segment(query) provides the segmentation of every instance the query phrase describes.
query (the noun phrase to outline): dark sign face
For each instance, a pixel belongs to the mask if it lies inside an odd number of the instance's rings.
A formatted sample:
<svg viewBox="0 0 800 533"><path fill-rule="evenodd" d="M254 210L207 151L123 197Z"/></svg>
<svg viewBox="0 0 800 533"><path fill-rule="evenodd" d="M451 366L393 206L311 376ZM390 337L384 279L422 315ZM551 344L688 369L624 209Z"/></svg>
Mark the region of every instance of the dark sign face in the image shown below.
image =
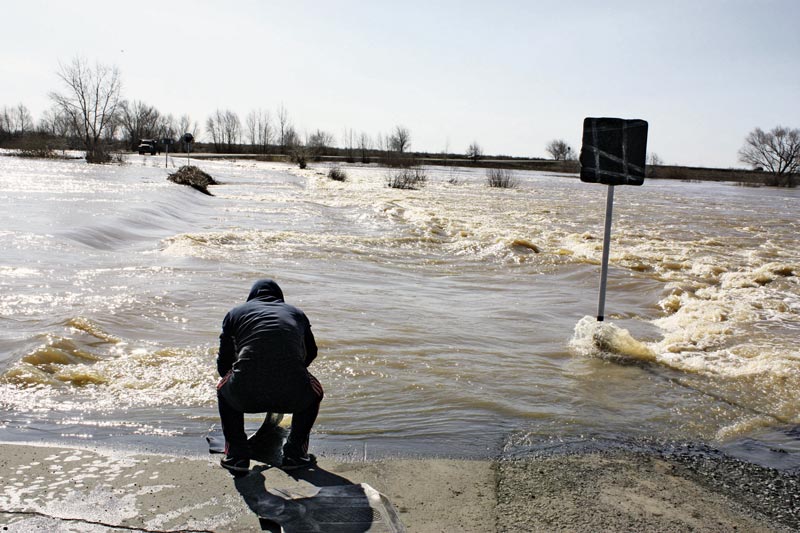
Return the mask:
<svg viewBox="0 0 800 533"><path fill-rule="evenodd" d="M586 117L584 123L582 146L580 156L581 170L580 181L613 185L642 185L644 180L648 123L644 120L634 119L629 120L616 118L596 118Z"/></svg>

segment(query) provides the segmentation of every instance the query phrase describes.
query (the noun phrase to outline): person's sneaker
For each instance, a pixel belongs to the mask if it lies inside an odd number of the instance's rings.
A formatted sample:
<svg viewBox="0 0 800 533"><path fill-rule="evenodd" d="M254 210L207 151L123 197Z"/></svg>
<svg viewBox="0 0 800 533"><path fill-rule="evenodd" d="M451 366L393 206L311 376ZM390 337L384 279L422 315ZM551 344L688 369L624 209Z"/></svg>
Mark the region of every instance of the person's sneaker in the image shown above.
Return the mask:
<svg viewBox="0 0 800 533"><path fill-rule="evenodd" d="M220 460L220 465L224 468L235 474L239 473L240 474L249 472L249 467L250 463L249 459L245 458L239 458L225 455L225 457Z"/></svg>
<svg viewBox="0 0 800 533"><path fill-rule="evenodd" d="M307 454L309 455L296 457L290 456L284 456L281 468L283 470L292 470L314 466L317 462L317 458L312 454Z"/></svg>

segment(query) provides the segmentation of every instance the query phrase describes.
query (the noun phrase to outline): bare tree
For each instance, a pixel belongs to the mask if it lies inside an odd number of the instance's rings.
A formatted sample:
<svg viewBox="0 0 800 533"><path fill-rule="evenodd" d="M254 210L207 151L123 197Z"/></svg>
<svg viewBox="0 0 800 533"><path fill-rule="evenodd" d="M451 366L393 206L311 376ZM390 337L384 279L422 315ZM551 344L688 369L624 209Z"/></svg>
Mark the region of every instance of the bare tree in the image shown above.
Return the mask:
<svg viewBox="0 0 800 533"><path fill-rule="evenodd" d="M292 126L288 126L283 137L286 143L286 150L290 157L292 162L298 164L299 168L304 169L307 167L307 162L311 154L309 149L306 144L302 140L300 136Z"/></svg>
<svg viewBox="0 0 800 533"><path fill-rule="evenodd" d="M574 158L574 154L572 149L566 141L560 139L556 139L549 142L545 150L551 155L554 160L561 161L566 161Z"/></svg>
<svg viewBox="0 0 800 533"><path fill-rule="evenodd" d="M220 152L223 151L224 137L222 130L222 112L219 110L206 119L206 129L216 152Z"/></svg>
<svg viewBox="0 0 800 533"><path fill-rule="evenodd" d="M286 149L289 144L287 136L290 130L293 130L288 114L288 112L283 103L281 103L276 113L278 124L278 129L279 143L282 153L285 153Z"/></svg>
<svg viewBox="0 0 800 533"><path fill-rule="evenodd" d="M125 137L131 150L135 150L142 139L154 139L158 136L162 117L160 112L154 107L139 101L134 100L133 102L123 101L120 105L120 119Z"/></svg>
<svg viewBox="0 0 800 533"><path fill-rule="evenodd" d="M18 134L23 135L32 129L33 121L31 114L24 104L21 103L16 106L14 111L16 121L17 131Z"/></svg>
<svg viewBox="0 0 800 533"><path fill-rule="evenodd" d="M796 187L797 175L800 170L800 129L791 129L778 126L766 133L758 127L747 135L744 146L739 150L739 158L741 162L748 164L757 169L768 171L771 175L767 181L768 185L788 187Z"/></svg>
<svg viewBox="0 0 800 533"><path fill-rule="evenodd" d="M362 132L358 139L358 146L362 163L369 163L369 151L372 147L372 143L370 137L366 132Z"/></svg>
<svg viewBox="0 0 800 533"><path fill-rule="evenodd" d="M0 112L0 130L9 134L13 133L14 130L12 110L5 105Z"/></svg>
<svg viewBox="0 0 800 533"><path fill-rule="evenodd" d="M401 125L397 125L394 130L389 139L389 145L391 149L401 154L405 152L409 148L411 136L409 129Z"/></svg>
<svg viewBox="0 0 800 533"><path fill-rule="evenodd" d="M199 135L199 126L197 122L192 120L188 114L185 114L176 120L177 135L179 136L181 140L180 147L182 151L187 152L188 150L188 145L183 137L187 133L191 134L193 138L197 138Z"/></svg>
<svg viewBox="0 0 800 533"><path fill-rule="evenodd" d="M477 163L483 155L483 151L477 141L473 141L469 146L466 154L468 158Z"/></svg>
<svg viewBox="0 0 800 533"><path fill-rule="evenodd" d="M159 125L158 131L161 138L165 138L172 139L174 141L181 136L184 132L181 131L179 122L171 113L166 115L162 115Z"/></svg>
<svg viewBox="0 0 800 533"><path fill-rule="evenodd" d="M388 142L388 138L386 138L379 132L376 137L375 142L375 147L377 151L381 152L385 152L389 150Z"/></svg>
<svg viewBox="0 0 800 533"><path fill-rule="evenodd" d="M42 133L56 137L62 138L66 138L74 134L71 121L59 106L55 105L44 112L39 121L38 130Z"/></svg>
<svg viewBox="0 0 800 533"><path fill-rule="evenodd" d="M25 105L21 103L13 107L4 106L0 114L0 130L6 137L15 136L23 136L26 132L30 132L33 128L33 120L29 111Z"/></svg>
<svg viewBox="0 0 800 533"><path fill-rule="evenodd" d="M103 132L102 138L104 145L108 145L112 143L119 138L118 134L121 128L121 121L119 117L119 113L115 113L111 118Z"/></svg>
<svg viewBox="0 0 800 533"><path fill-rule="evenodd" d="M199 133L199 126L197 122L192 120L188 114L183 114L178 120L178 131L180 134L191 133L195 138Z"/></svg>
<svg viewBox="0 0 800 533"><path fill-rule="evenodd" d="M225 140L229 151L235 151L237 146L241 141L241 122L237 114L230 110L226 110L224 114L223 129L225 136Z"/></svg>
<svg viewBox="0 0 800 533"><path fill-rule="evenodd" d="M355 163L355 158L356 136L354 130L349 128L345 128L342 135L343 142L343 146L345 150L346 161L349 163Z"/></svg>
<svg viewBox="0 0 800 533"><path fill-rule="evenodd" d="M241 137L241 123L237 114L230 110L221 110L217 109L206 121L206 127L217 152L222 152L231 153L237 150Z"/></svg>
<svg viewBox="0 0 800 533"><path fill-rule="evenodd" d="M5 105L0 112L0 144L6 141L12 137L14 130L13 118L11 110Z"/></svg>
<svg viewBox="0 0 800 533"><path fill-rule="evenodd" d="M268 153L268 146L272 143L273 130L270 113L266 110L259 109L250 112L246 119L246 126L249 143L255 147L260 153Z"/></svg>
<svg viewBox="0 0 800 533"><path fill-rule="evenodd" d="M335 142L333 135L329 133L318 129L310 135L307 136L305 145L310 150L310 155L316 158L322 155L326 155L328 148L332 146Z"/></svg>
<svg viewBox="0 0 800 533"><path fill-rule="evenodd" d="M86 161L91 162L107 162L109 158L104 149L103 134L115 118L120 101L121 79L117 68L104 65L98 62L92 69L83 58L75 58L70 65L60 65L57 74L65 86L64 93L50 93L51 98L71 120L74 128L86 150Z"/></svg>
<svg viewBox="0 0 800 533"><path fill-rule="evenodd" d="M663 161L660 156L656 153L651 153L647 155L647 165L658 166L664 165Z"/></svg>
<svg viewBox="0 0 800 533"><path fill-rule="evenodd" d="M290 148L295 147L302 144L300 136L297 132L293 126L289 125L286 129L284 133L284 139L283 139L287 149Z"/></svg>
<svg viewBox="0 0 800 533"><path fill-rule="evenodd" d="M253 110L248 113L245 120L245 125L247 137L248 144L255 147L257 140L257 136L260 110Z"/></svg>

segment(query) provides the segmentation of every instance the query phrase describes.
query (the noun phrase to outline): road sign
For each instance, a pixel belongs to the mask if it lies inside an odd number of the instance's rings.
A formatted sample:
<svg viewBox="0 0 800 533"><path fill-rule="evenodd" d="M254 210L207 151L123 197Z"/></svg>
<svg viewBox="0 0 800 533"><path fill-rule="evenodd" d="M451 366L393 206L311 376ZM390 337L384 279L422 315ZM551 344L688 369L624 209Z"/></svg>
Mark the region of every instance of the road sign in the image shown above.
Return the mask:
<svg viewBox="0 0 800 533"><path fill-rule="evenodd" d="M181 137L186 146L187 150L187 167L189 164L189 158L191 150L192 144L194 141L194 137L192 133L187 132Z"/></svg>
<svg viewBox="0 0 800 533"><path fill-rule="evenodd" d="M642 185L645 177L646 144L647 140L648 122L639 119L601 118L586 117L584 121L583 140L580 157L581 167L581 181L608 185L601 270L601 274L597 320L603 322L607 283L611 228L613 213L614 185Z"/></svg>
<svg viewBox="0 0 800 533"><path fill-rule="evenodd" d="M586 117L584 121L583 140L580 157L581 169L580 177L582 181L610 185L642 185L645 177L645 166L648 123L641 119L596 118Z"/></svg>

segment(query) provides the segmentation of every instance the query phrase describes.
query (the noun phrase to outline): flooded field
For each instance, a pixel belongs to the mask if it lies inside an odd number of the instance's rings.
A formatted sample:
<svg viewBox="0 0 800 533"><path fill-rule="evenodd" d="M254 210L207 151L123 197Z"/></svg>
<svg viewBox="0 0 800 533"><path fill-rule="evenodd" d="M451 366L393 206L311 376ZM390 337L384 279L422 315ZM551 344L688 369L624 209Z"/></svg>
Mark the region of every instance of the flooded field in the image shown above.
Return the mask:
<svg viewBox="0 0 800 533"><path fill-rule="evenodd" d="M606 187L582 183L573 176L518 171L516 189L489 189L482 169L430 167L426 187L413 191L387 188L388 168L346 165L347 182L329 181L324 163L304 171L279 163L209 160L196 163L223 184L211 188L214 197L166 181L165 159L133 156L122 166L90 166L81 161L43 161L0 156L0 434L5 439L78 440L203 449L202 436L216 420L214 359L221 320L228 309L244 300L254 279L271 276L282 285L287 301L303 309L312 321L321 356L311 369L327 389L313 445L339 451L436 455L491 456L509 442L573 435L617 435L706 440L720 445L755 438L800 455L795 428L800 424L800 257L798 253L800 191L744 188L730 184L647 181L643 187L617 187L605 324L595 322Z"/></svg>

